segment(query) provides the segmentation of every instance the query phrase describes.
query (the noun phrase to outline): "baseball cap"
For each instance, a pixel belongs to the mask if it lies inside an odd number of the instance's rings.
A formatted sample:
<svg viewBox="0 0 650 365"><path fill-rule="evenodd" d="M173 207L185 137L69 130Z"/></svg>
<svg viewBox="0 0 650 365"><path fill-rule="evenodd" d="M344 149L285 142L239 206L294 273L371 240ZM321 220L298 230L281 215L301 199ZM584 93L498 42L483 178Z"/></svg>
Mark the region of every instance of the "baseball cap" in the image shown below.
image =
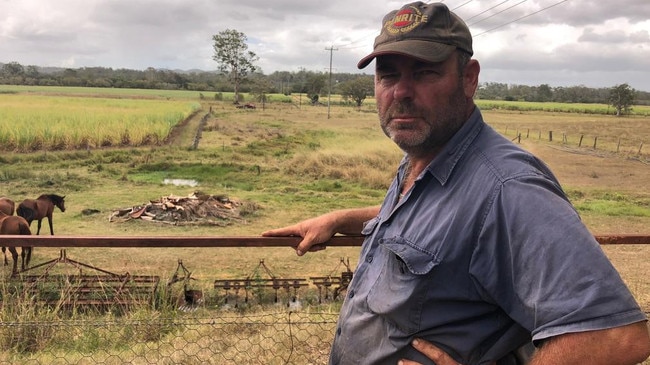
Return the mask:
<svg viewBox="0 0 650 365"><path fill-rule="evenodd" d="M361 59L356 67L363 69L377 56L389 54L396 54L408 56L432 63L444 61L458 48L472 55L472 36L465 22L454 13L450 11L446 5L441 3L427 4L420 1L404 5L401 9L391 11L383 19L381 33L375 39L373 52Z"/></svg>

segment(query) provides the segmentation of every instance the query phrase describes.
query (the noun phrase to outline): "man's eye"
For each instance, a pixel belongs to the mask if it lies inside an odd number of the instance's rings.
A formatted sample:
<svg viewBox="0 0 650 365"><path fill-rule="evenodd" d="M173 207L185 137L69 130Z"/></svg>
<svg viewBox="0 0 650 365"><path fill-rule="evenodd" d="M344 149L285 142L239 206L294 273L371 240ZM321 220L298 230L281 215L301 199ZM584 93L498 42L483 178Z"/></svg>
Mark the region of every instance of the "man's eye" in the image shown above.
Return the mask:
<svg viewBox="0 0 650 365"><path fill-rule="evenodd" d="M414 75L417 78L425 77L435 75L439 74L434 70L432 69L424 69L416 72Z"/></svg>
<svg viewBox="0 0 650 365"><path fill-rule="evenodd" d="M394 73L386 73L384 74L380 74L379 76L380 80L387 80L396 79L398 76L398 74Z"/></svg>

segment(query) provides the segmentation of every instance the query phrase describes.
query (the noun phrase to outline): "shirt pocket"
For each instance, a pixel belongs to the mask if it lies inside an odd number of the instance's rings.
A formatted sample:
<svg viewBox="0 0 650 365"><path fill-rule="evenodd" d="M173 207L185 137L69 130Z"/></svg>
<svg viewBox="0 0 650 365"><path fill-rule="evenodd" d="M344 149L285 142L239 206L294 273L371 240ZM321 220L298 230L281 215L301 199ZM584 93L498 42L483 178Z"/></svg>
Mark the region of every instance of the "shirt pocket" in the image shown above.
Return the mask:
<svg viewBox="0 0 650 365"><path fill-rule="evenodd" d="M401 237L388 238L379 241L380 251L375 259L383 259L383 265L367 296L367 305L372 312L382 316L406 334L411 334L420 330L421 317L424 305L427 301L428 289L432 283L428 275L440 262L439 258L433 253L423 249Z"/></svg>

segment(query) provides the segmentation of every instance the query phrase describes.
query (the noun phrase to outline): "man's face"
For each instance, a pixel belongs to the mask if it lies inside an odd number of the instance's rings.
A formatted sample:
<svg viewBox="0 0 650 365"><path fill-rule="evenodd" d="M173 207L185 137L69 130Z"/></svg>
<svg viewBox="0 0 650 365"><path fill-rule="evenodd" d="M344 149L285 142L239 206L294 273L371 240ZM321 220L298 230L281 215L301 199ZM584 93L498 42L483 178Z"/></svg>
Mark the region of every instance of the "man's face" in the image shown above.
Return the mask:
<svg viewBox="0 0 650 365"><path fill-rule="evenodd" d="M381 126L385 134L395 142L403 151L415 157L435 155L462 125L468 117L468 105L471 101L466 96L462 79L457 66L457 57L455 53L445 61L438 63L426 63L406 56L396 55L379 56L376 60L375 93Z"/></svg>

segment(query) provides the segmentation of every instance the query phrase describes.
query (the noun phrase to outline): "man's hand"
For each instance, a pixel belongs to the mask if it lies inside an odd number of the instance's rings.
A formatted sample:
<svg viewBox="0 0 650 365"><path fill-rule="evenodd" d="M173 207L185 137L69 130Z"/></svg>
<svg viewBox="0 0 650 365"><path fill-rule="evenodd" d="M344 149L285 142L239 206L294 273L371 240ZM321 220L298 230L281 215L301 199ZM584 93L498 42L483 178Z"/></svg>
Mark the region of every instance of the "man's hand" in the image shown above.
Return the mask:
<svg viewBox="0 0 650 365"><path fill-rule="evenodd" d="M300 257L307 252L318 251L326 248L320 244L327 242L334 235L338 233L347 234L360 234L364 222L374 217L379 213L379 206L372 207L338 210L327 213L317 217L305 220L296 224L281 228L269 230L262 233L262 236L298 236L303 238L296 248L296 252Z"/></svg>
<svg viewBox="0 0 650 365"><path fill-rule="evenodd" d="M303 238L296 248L297 255L300 256L309 251L311 252L325 249L325 246L319 246L318 244L323 243L330 239L336 232L334 229L335 226L329 214L309 219L293 225L281 228L269 230L262 233L262 236L298 236Z"/></svg>
<svg viewBox="0 0 650 365"><path fill-rule="evenodd" d="M414 339L412 342L412 346L430 359L434 361L436 365L461 365L445 352L439 348L427 341L420 339ZM402 359L398 361L398 365L421 365L420 363L406 359Z"/></svg>

